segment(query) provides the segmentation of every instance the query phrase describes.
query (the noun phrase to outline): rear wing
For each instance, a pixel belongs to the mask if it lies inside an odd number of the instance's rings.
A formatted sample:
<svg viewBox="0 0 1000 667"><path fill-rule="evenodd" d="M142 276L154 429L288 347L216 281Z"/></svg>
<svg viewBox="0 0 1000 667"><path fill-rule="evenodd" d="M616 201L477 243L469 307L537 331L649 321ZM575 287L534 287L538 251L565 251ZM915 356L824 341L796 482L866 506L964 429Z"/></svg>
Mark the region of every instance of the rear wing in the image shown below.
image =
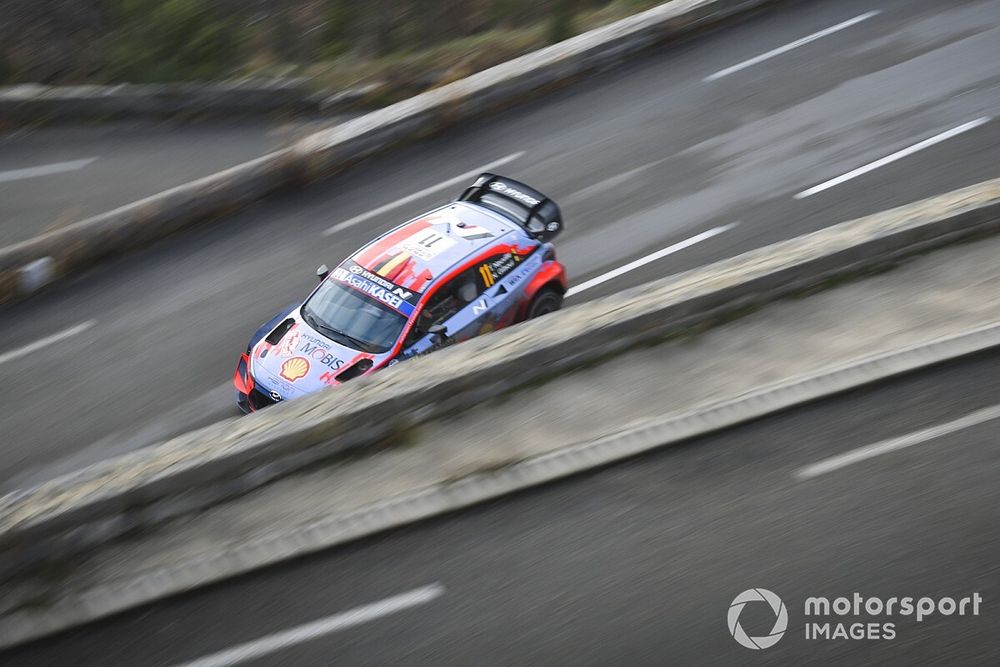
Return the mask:
<svg viewBox="0 0 1000 667"><path fill-rule="evenodd" d="M518 224L531 236L544 242L553 239L562 229L561 213L557 204L538 191L512 179L489 173L482 173L475 182L462 193L458 200L473 203L498 213Z"/></svg>

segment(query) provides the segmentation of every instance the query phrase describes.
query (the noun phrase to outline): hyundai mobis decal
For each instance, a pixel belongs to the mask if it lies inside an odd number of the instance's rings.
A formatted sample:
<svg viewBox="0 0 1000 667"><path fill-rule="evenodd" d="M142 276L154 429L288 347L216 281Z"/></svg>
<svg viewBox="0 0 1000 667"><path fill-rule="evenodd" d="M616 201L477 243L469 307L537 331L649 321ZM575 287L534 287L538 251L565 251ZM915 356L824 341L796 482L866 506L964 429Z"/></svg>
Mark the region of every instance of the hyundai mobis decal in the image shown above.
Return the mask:
<svg viewBox="0 0 1000 667"><path fill-rule="evenodd" d="M419 300L420 293L408 290L385 279L353 262L348 262L333 270L331 276L334 280L360 291L381 302L407 317L412 315Z"/></svg>
<svg viewBox="0 0 1000 667"><path fill-rule="evenodd" d="M272 345L264 338L256 344L251 353L251 367L258 389L265 393L274 392L281 400L294 398L300 395L339 383L338 375L360 361L367 359L378 365L391 354L373 355L359 351L325 338L296 317L294 322L280 340Z"/></svg>
<svg viewBox="0 0 1000 667"><path fill-rule="evenodd" d="M310 359L325 370L338 371L345 365L347 359L351 358L350 354L339 354L332 349L336 345L331 341L301 330L299 322L295 322L276 345L268 345L266 340L257 346L255 357L260 360L268 358L282 359L279 376L291 382L307 375L310 369ZM291 363L293 359L300 359L306 363ZM339 346L343 353L350 349Z"/></svg>

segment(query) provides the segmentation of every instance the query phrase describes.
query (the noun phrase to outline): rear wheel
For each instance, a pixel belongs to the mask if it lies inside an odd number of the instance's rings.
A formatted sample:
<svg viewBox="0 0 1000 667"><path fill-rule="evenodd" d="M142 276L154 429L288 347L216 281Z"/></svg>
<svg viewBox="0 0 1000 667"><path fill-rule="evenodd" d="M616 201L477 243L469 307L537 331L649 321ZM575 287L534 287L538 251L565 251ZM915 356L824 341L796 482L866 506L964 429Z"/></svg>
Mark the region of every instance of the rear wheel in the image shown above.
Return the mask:
<svg viewBox="0 0 1000 667"><path fill-rule="evenodd" d="M548 286L537 293L529 305L525 319L533 319L558 310L561 308L563 297L559 291Z"/></svg>

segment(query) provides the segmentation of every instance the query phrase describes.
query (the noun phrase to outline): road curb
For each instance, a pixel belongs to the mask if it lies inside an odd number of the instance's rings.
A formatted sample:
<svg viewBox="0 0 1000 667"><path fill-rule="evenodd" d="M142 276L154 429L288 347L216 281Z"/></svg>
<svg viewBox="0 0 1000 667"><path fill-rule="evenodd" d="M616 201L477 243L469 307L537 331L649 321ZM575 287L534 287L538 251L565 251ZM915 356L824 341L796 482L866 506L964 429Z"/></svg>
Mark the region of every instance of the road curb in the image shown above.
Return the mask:
<svg viewBox="0 0 1000 667"><path fill-rule="evenodd" d="M450 482L393 497L349 513L233 545L165 569L137 573L129 579L86 591L73 599L65 599L48 609L12 614L0 619L0 648L6 648L291 559L330 548L551 482L600 468L646 453L839 393L1000 346L1000 322L925 343L853 361L748 392L738 397L644 424L611 435L524 460L498 470L471 474Z"/></svg>
<svg viewBox="0 0 1000 667"><path fill-rule="evenodd" d="M604 70L657 45L695 33L727 19L782 0L673 0L651 9L536 51L310 136L291 147L100 215L82 220L0 250L0 303L23 298L51 283L104 260L134 251L187 227L211 223L280 190L323 178L405 141L427 136L470 118L477 118L573 81L590 72ZM25 268L42 259L50 266L42 281L21 275Z"/></svg>

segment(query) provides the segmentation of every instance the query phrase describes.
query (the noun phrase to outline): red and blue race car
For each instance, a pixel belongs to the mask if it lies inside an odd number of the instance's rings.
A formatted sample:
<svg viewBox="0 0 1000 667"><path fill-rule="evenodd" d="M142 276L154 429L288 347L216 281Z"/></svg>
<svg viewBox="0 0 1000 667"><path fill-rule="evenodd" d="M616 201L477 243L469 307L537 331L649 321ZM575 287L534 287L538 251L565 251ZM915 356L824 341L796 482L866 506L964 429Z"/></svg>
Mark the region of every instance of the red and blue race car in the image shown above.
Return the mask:
<svg viewBox="0 0 1000 667"><path fill-rule="evenodd" d="M331 271L324 265L317 271L321 282L303 302L284 310L258 329L238 363L234 378L237 404L242 411L250 412L370 373L418 355L560 309L567 284L564 267L557 261L551 241L563 228L559 206L542 194L516 180L484 173L454 202L413 219L373 240Z"/></svg>

